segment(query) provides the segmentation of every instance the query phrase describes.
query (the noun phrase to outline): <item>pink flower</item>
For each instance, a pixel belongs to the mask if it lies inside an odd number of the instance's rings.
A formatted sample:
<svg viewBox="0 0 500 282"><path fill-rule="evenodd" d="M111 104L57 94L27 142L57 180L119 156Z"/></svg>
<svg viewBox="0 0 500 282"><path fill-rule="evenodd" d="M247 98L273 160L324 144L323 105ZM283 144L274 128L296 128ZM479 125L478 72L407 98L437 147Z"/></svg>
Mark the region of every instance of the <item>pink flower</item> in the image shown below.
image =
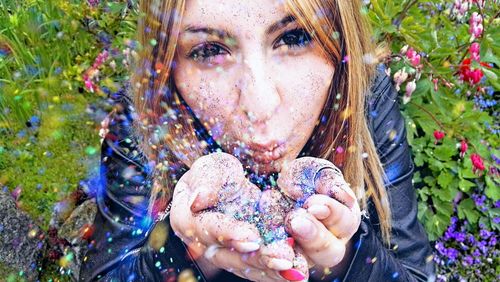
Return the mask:
<svg viewBox="0 0 500 282"><path fill-rule="evenodd" d="M482 23L483 19L481 15L476 12L474 12L471 16L470 20L469 21L470 29L469 27L469 32L472 36L472 40L481 36L483 32L483 27Z"/></svg>
<svg viewBox="0 0 500 282"><path fill-rule="evenodd" d="M88 88L86 89L92 93L94 93L94 86L91 80L85 80L85 87Z"/></svg>
<svg viewBox="0 0 500 282"><path fill-rule="evenodd" d="M435 143L436 145L438 141L444 138L445 134L444 132L437 130L435 130L433 134L436 140L435 139Z"/></svg>
<svg viewBox="0 0 500 282"><path fill-rule="evenodd" d="M407 51L406 54L406 56L412 65L415 67L419 66L421 57L411 46Z"/></svg>
<svg viewBox="0 0 500 282"><path fill-rule="evenodd" d="M480 44L477 42L473 42L475 43L472 43L469 49L469 52L471 56L471 59L479 62L480 60Z"/></svg>
<svg viewBox="0 0 500 282"><path fill-rule="evenodd" d="M470 19L469 23L472 24L478 24L482 23L483 19L481 15L476 12L473 12Z"/></svg>
<svg viewBox="0 0 500 282"><path fill-rule="evenodd" d="M416 83L414 79L406 84L406 92L404 97L403 98L404 104L408 103L410 99L412 94L415 91L416 87Z"/></svg>
<svg viewBox="0 0 500 282"><path fill-rule="evenodd" d="M483 25L481 24L475 24L470 27L469 32L473 37L474 38L478 38L482 35L483 29Z"/></svg>
<svg viewBox="0 0 500 282"><path fill-rule="evenodd" d="M405 82L408 77L408 73L406 72L404 68L399 70L394 74L394 80L396 84L395 86L397 91L401 90L400 89L400 85L404 82Z"/></svg>
<svg viewBox="0 0 500 282"><path fill-rule="evenodd" d="M473 167L473 172L475 173L479 171L483 171L485 168L483 161L480 155L476 153L472 153L470 157Z"/></svg>
<svg viewBox="0 0 500 282"><path fill-rule="evenodd" d="M438 91L438 84L439 80L436 78L435 78L431 81L433 81L434 87L434 91Z"/></svg>
<svg viewBox="0 0 500 282"><path fill-rule="evenodd" d="M462 140L460 144L460 157L463 158L464 158L464 156L468 148L468 145L466 141L464 140Z"/></svg>

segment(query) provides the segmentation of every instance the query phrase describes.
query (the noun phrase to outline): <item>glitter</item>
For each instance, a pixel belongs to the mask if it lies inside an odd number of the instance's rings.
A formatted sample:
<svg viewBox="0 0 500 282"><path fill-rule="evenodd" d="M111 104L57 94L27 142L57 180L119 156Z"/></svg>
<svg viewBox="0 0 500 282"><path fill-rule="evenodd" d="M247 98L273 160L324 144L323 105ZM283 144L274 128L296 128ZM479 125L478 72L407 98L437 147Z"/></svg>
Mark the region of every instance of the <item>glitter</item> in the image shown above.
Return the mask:
<svg viewBox="0 0 500 282"><path fill-rule="evenodd" d="M157 44L157 40L156 39L152 39L151 38L150 43L152 46L156 46Z"/></svg>
<svg viewBox="0 0 500 282"><path fill-rule="evenodd" d="M397 135L397 131L393 129L391 130L390 130L388 134L389 136L389 140L392 140L390 141L394 140Z"/></svg>

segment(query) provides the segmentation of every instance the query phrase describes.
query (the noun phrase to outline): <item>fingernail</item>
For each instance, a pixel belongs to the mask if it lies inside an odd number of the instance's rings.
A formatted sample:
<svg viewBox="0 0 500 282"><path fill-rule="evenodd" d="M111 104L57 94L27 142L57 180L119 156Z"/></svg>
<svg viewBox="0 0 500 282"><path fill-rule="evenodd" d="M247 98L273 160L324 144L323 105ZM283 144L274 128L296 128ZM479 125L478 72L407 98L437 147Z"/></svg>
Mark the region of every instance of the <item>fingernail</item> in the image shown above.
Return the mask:
<svg viewBox="0 0 500 282"><path fill-rule="evenodd" d="M297 217L293 218L291 222L291 226L294 233L298 236L304 239L311 239L314 237L315 233L314 224L309 220L305 218L297 216Z"/></svg>
<svg viewBox="0 0 500 282"><path fill-rule="evenodd" d="M193 195L190 201L190 208L193 213L198 212L204 209L204 207L202 207L202 205L199 200L201 195L201 191L200 190L196 190L193 194Z"/></svg>
<svg viewBox="0 0 500 282"><path fill-rule="evenodd" d="M305 279L305 275L301 272L300 271L293 268L291 268L291 269L279 271L279 274L285 279L291 281L301 281Z"/></svg>
<svg viewBox="0 0 500 282"><path fill-rule="evenodd" d="M295 245L295 241L293 237L288 237L286 240L286 241L289 246L293 248Z"/></svg>
<svg viewBox="0 0 500 282"><path fill-rule="evenodd" d="M316 217L320 219L324 219L328 217L330 213L330 212L329 208L323 205L312 205L306 210L310 213Z"/></svg>
<svg viewBox="0 0 500 282"><path fill-rule="evenodd" d="M284 259L280 259L272 258L267 264L268 267L273 269L281 271L282 270L287 270L292 268L293 267L293 263L290 261Z"/></svg>
<svg viewBox="0 0 500 282"><path fill-rule="evenodd" d="M257 250L261 247L260 246L258 243L252 242L245 242L237 241L233 243L233 244L236 249L241 252L252 252Z"/></svg>

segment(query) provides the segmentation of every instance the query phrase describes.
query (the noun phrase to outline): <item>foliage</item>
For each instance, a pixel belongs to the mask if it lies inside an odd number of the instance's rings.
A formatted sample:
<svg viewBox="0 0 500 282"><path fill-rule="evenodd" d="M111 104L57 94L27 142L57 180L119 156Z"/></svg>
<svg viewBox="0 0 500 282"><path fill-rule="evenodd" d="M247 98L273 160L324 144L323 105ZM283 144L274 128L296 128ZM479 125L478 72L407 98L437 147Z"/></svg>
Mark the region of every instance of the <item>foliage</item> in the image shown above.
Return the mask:
<svg viewBox="0 0 500 282"><path fill-rule="evenodd" d="M127 77L126 73L130 55L127 44L132 44L130 38L135 30L134 2L128 1L108 1L104 3L75 0L38 0L22 1L0 0L0 186L16 195L18 206L30 214L43 229L47 230L55 213L64 213L65 206L56 203L64 200L79 186L90 188L88 184L98 172L99 138L97 132L100 127L100 122L110 108L105 99L109 93L116 91ZM42 280L66 280L61 274L65 274L65 269L59 266L56 258L48 258L41 271L43 275ZM8 277L9 281L19 281L21 274L2 275L10 271L1 267L2 277ZM96 85L94 89L85 88L89 80ZM101 71L105 63L107 68ZM100 62L95 61L100 57Z"/></svg>
<svg viewBox="0 0 500 282"><path fill-rule="evenodd" d="M413 181L418 190L419 217L426 229L431 240L436 242L436 260L440 265L438 279L468 279L472 277L485 281L495 279L495 266L499 265L498 252L499 246L497 241L500 228L499 152L498 95L500 88L498 77L500 73L500 40L499 1L450 1L434 0L430 1L408 0L404 1L370 0L366 8L375 29L375 38L388 42L393 55L386 61L390 66L390 74L401 93L401 103L407 126L407 136L413 152L413 159L417 169ZM482 239L473 236L481 233L491 235ZM478 249L484 253L484 257L473 252ZM452 232L459 232L459 243ZM462 235L472 239L468 241L462 240ZM488 258L486 253L498 255ZM475 253L474 261L469 259ZM469 248L461 242L469 243ZM491 238L491 243L485 240Z"/></svg>

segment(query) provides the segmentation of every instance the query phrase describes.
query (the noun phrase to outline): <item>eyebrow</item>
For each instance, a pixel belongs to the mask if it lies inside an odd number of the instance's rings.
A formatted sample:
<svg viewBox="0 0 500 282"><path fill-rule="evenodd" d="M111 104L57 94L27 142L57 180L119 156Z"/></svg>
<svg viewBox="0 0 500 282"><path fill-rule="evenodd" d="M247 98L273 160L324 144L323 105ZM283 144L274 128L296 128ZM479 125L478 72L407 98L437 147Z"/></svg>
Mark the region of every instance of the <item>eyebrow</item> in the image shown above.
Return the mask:
<svg viewBox="0 0 500 282"><path fill-rule="evenodd" d="M195 33L205 33L211 35L216 36L222 39L227 38L237 38L226 29L217 29L209 27L197 26L191 26L191 25L184 29L184 32ZM266 29L266 34L271 34L291 23L296 21L296 18L292 15L288 15L280 20L274 23Z"/></svg>

